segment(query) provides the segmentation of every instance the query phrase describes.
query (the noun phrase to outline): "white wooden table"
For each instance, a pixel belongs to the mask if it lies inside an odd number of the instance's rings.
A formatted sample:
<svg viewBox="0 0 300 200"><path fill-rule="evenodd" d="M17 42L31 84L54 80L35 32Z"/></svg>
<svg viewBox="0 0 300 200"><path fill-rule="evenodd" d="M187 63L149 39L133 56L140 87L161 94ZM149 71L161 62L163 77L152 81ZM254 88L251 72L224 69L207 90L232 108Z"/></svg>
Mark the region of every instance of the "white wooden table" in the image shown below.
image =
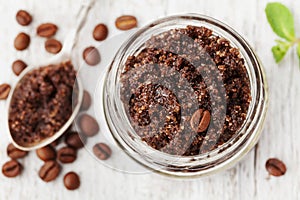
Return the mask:
<svg viewBox="0 0 300 200"><path fill-rule="evenodd" d="M136 175L118 172L99 164L84 150L79 152L78 159L74 164L65 165L62 173L56 181L47 184L40 180L37 174L42 163L33 152L25 159L21 161L26 168L20 177L13 179L9 179L0 174L0 200L13 199L94 199L141 199L145 200L156 199L170 199L174 200L189 199L220 199L224 200L247 199L268 199L275 200L279 199L292 200L300 199L300 144L300 73L298 60L294 52L289 52L287 56L279 66L275 64L270 51L276 37L273 33L267 22L264 12L267 0L250 0L246 1L236 0L150 0L99 0L90 11L87 22L80 34L80 39L72 57L80 59L82 50L89 45L99 46L99 42L93 41L91 33L96 23L105 22L109 27L109 38L120 33L114 26L114 19L123 14L132 14L138 18L140 26L160 17L177 13L188 13L192 12L206 14L221 20L230 25L247 38L257 52L265 67L269 84L270 102L266 124L261 138L257 147L248 154L240 163L230 170L205 178L190 180L175 180L151 173ZM43 48L43 38L32 38L30 49L20 53L13 48L13 41L16 34L20 31L25 31L34 37L36 25L48 21L56 23L60 28L55 38L64 41L68 30L74 25L76 13L80 5L81 0L53 0L49 1L29 0L24 1L16 0L0 0L0 83L6 82L13 83L16 79L11 70L11 63L17 58L23 59L29 64L33 65L41 60L51 57ZM269 179L264 166L266 160L270 157L278 157L286 163L288 169L286 174L282 177ZM6 147L8 143L8 134L4 129L5 102L0 103L0 165L8 160L6 153ZM72 192L65 189L62 182L63 174L72 169L79 173L81 178L81 188ZM20 27L15 20L15 14L20 9L26 9L33 15L34 19L30 27ZM297 32L300 36L300 1L287 0L283 2L294 11Z"/></svg>

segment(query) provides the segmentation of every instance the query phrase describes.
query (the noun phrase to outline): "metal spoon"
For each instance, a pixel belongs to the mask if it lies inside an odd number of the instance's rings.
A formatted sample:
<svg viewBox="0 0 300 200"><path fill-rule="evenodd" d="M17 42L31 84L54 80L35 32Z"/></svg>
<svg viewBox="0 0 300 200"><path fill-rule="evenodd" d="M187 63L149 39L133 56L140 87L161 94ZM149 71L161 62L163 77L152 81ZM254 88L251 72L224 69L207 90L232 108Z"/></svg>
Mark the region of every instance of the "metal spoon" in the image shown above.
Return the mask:
<svg viewBox="0 0 300 200"><path fill-rule="evenodd" d="M9 124L9 113L12 97L18 84L26 74L30 72L39 68L39 66L32 66L26 68L19 76L18 81L13 85L10 93L8 97L6 121L6 127L9 133L11 142L18 148L25 151L29 151L37 149L45 146L51 143L60 137L71 125L75 119L80 109L81 104L83 95L83 90L82 83L77 76L78 96L77 103L75 107L73 107L73 111L70 117L66 123L61 127L59 131L55 133L50 137L44 139L37 143L31 144L26 145L26 146L18 144L14 139L10 131ZM55 56L43 65L41 66L46 66L50 64L57 63L70 59L72 51L76 43L77 38L78 34L84 23L86 19L89 10L93 5L95 0L84 0L82 4L78 13L76 25L74 27L67 36L62 49L60 53Z"/></svg>

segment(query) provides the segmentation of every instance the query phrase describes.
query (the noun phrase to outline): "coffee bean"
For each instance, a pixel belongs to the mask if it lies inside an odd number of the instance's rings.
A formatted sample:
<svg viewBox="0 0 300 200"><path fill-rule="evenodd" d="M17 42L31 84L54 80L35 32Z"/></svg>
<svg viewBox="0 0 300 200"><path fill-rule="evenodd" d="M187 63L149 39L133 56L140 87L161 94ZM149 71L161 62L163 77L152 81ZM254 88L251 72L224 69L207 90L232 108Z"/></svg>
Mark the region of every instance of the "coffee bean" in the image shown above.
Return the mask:
<svg viewBox="0 0 300 200"><path fill-rule="evenodd" d="M58 160L63 163L71 163L75 161L77 157L77 151L74 149L70 147L62 147L62 148L58 150Z"/></svg>
<svg viewBox="0 0 300 200"><path fill-rule="evenodd" d="M90 94L86 91L84 91L82 104L81 106L81 110L88 110L89 106L90 107L92 99L91 101L91 97Z"/></svg>
<svg viewBox="0 0 300 200"><path fill-rule="evenodd" d="M85 142L86 142L86 137L84 136L78 136L80 135L76 132L70 132L70 133L66 135L65 140L65 142L67 145L76 149L79 149L83 147Z"/></svg>
<svg viewBox="0 0 300 200"><path fill-rule="evenodd" d="M99 130L99 126L97 122L94 118L87 114L81 114L83 115L79 116L78 123L79 126L83 134L84 134L89 137L93 136L97 134Z"/></svg>
<svg viewBox="0 0 300 200"><path fill-rule="evenodd" d="M61 136L51 143L49 144L54 148L60 144L62 140L65 136L66 135L71 132L72 132L72 129L73 125L71 124L68 128Z"/></svg>
<svg viewBox="0 0 300 200"><path fill-rule="evenodd" d="M92 46L88 47L83 51L83 58L88 65L93 66L97 65L100 61L100 55L99 50Z"/></svg>
<svg viewBox="0 0 300 200"><path fill-rule="evenodd" d="M97 143L93 148L93 152L98 159L102 160L106 160L111 156L112 152L110 148L110 147L103 143Z"/></svg>
<svg viewBox="0 0 300 200"><path fill-rule="evenodd" d="M72 127L72 124L61 136L51 143L50 142L50 146L52 146L55 150L55 147L59 145L66 134L71 131Z"/></svg>
<svg viewBox="0 0 300 200"><path fill-rule="evenodd" d="M23 26L26 26L30 24L32 20L32 17L27 11L23 10L19 10L16 15L16 19L19 24Z"/></svg>
<svg viewBox="0 0 300 200"><path fill-rule="evenodd" d="M106 25L104 24L99 24L94 28L93 35L94 39L98 41L102 41L106 39L108 35L108 29Z"/></svg>
<svg viewBox="0 0 300 200"><path fill-rule="evenodd" d="M56 54L60 52L62 48L62 46L61 42L55 39L48 39L45 43L45 48L49 53Z"/></svg>
<svg viewBox="0 0 300 200"><path fill-rule="evenodd" d="M58 29L58 28L55 24L51 23L46 23L39 25L37 29L37 35L41 36L42 37L47 37L47 38L51 37L55 35Z"/></svg>
<svg viewBox="0 0 300 200"><path fill-rule="evenodd" d="M50 142L50 146L55 147L60 143L60 139L59 138L57 139L51 143Z"/></svg>
<svg viewBox="0 0 300 200"><path fill-rule="evenodd" d="M57 145L61 142L59 140L55 140L48 145L52 146L54 148L57 146L59 146Z"/></svg>
<svg viewBox="0 0 300 200"><path fill-rule="evenodd" d="M12 69L14 73L14 74L18 76L27 66L27 64L21 60L17 60L13 62L12 65Z"/></svg>
<svg viewBox="0 0 300 200"><path fill-rule="evenodd" d="M118 29L123 30L128 30L133 28L137 26L137 21L136 17L128 15L125 15L118 17L115 22L115 25Z"/></svg>
<svg viewBox="0 0 300 200"><path fill-rule="evenodd" d="M271 158L269 159L268 159L265 165L267 171L268 171L270 175L277 176L281 176L285 174L287 169L286 168L285 164L280 160L279 160L276 158Z"/></svg>
<svg viewBox="0 0 300 200"><path fill-rule="evenodd" d="M67 173L64 177L64 183L65 187L69 190L74 190L78 188L79 188L80 184L80 179L78 175L74 172L71 172Z"/></svg>
<svg viewBox="0 0 300 200"><path fill-rule="evenodd" d="M42 160L45 161L51 160L55 160L56 156L56 152L55 150L52 146L48 145L49 146L46 146L37 150L36 151L37 156Z"/></svg>
<svg viewBox="0 0 300 200"><path fill-rule="evenodd" d="M10 158L15 159L17 159L25 157L28 153L27 151L23 151L17 148L11 143L7 146L7 154Z"/></svg>
<svg viewBox="0 0 300 200"><path fill-rule="evenodd" d="M39 171L39 176L43 181L48 182L49 182L57 178L61 170L61 166L55 161L53 160L49 160L51 161L46 161Z"/></svg>
<svg viewBox="0 0 300 200"><path fill-rule="evenodd" d="M202 109L198 109L192 116L191 119L190 124L193 130L197 132L204 132L208 127L209 126L211 117L209 111L205 110L204 112Z"/></svg>
<svg viewBox="0 0 300 200"><path fill-rule="evenodd" d="M3 165L2 170L3 175L7 177L15 177L19 175L22 171L22 166L18 161L14 160L11 160L7 162Z"/></svg>
<svg viewBox="0 0 300 200"><path fill-rule="evenodd" d="M20 33L19 33L16 37L14 41L14 47L18 50L24 50L29 46L30 42L30 36L27 34L22 32Z"/></svg>
<svg viewBox="0 0 300 200"><path fill-rule="evenodd" d="M9 85L5 83L3 84L1 84L0 87L0 100L4 100L7 99L8 96L11 88L10 85Z"/></svg>

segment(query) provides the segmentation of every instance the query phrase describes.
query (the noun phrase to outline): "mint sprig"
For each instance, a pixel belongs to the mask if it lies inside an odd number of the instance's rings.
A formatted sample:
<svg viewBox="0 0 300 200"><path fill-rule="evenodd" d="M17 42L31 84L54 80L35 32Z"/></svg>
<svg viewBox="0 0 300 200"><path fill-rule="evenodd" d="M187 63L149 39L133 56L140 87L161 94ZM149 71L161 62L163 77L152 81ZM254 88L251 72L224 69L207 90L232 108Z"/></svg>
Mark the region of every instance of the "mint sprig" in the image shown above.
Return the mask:
<svg viewBox="0 0 300 200"><path fill-rule="evenodd" d="M280 40L276 40L277 44L278 45L273 46L272 49L271 49L275 59L276 63L279 63L284 57L287 52L291 46L292 45L288 42L287 42Z"/></svg>
<svg viewBox="0 0 300 200"><path fill-rule="evenodd" d="M297 55L299 59L300 62L300 44L298 44L297 49Z"/></svg>
<svg viewBox="0 0 300 200"><path fill-rule="evenodd" d="M297 48L297 54L300 61L300 40L296 38L295 33L294 22L294 18L290 10L284 5L278 2L274 2L272 3L268 3L265 9L265 11L268 21L271 26L273 31L281 38L284 40L275 40L277 44L277 45L273 46L272 48L272 52L276 63L279 63L284 57L290 48L296 44L298 45Z"/></svg>

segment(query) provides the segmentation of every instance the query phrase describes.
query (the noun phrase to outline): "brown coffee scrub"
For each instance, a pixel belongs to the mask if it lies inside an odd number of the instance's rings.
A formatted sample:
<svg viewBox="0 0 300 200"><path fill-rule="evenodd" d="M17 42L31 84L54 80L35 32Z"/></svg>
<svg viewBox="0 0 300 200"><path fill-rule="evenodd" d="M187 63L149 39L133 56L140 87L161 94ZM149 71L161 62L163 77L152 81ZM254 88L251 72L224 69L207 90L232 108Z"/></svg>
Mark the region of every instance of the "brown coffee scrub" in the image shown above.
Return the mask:
<svg viewBox="0 0 300 200"><path fill-rule="evenodd" d="M238 49L231 46L228 40L214 34L212 30L205 27L188 26L184 28L170 30L151 37L139 52L128 57L121 76L121 99L124 104L125 110L132 126L141 139L153 148L169 154L189 156L201 154L214 150L234 137L245 121L251 100L250 83L245 63Z"/></svg>
<svg viewBox="0 0 300 200"><path fill-rule="evenodd" d="M50 137L56 133L68 120L72 113L73 88L75 83L76 76L76 72L70 62L65 62L60 64L47 66L36 69L26 74L18 84L12 96L9 112L9 127L13 138L18 144L27 146L41 141L46 138Z"/></svg>

